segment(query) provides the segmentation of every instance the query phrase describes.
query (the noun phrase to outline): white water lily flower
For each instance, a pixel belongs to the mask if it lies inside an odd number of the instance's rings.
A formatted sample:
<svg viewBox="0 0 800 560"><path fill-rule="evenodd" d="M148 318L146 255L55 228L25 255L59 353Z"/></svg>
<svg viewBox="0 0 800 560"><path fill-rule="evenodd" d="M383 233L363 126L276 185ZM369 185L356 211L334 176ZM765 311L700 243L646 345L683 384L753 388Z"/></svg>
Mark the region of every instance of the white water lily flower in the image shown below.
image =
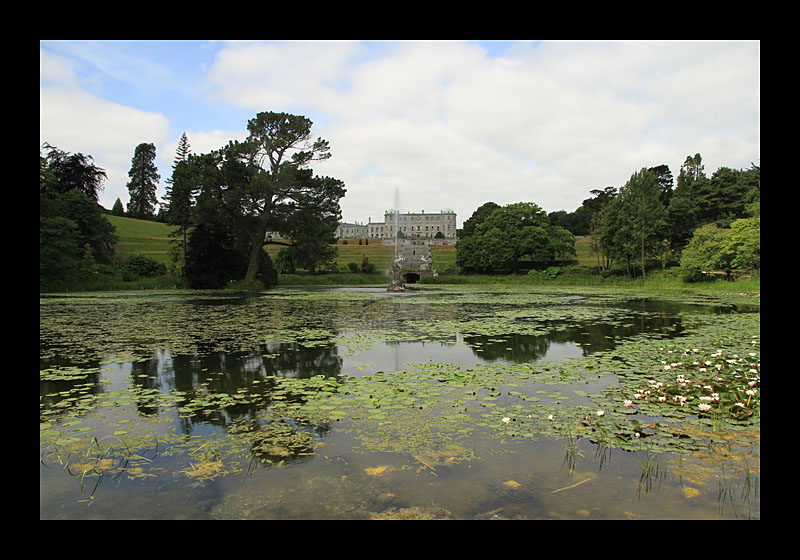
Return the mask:
<svg viewBox="0 0 800 560"><path fill-rule="evenodd" d="M632 407L633 403L631 400L625 400L623 403L624 406L627 407Z"/></svg>
<svg viewBox="0 0 800 560"><path fill-rule="evenodd" d="M507 417L503 417L502 420L503 423L507 423L511 422L511 418Z"/></svg>
<svg viewBox="0 0 800 560"><path fill-rule="evenodd" d="M702 403L698 405L699 410L704 412L709 410L711 409L711 405L703 403Z"/></svg>

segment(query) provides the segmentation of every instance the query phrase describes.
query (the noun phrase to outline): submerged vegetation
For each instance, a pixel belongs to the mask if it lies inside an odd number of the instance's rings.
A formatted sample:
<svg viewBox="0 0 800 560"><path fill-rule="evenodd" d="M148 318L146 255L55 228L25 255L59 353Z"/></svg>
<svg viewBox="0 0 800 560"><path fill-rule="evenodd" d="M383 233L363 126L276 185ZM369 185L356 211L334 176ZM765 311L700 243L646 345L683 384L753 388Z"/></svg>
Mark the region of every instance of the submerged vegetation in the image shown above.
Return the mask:
<svg viewBox="0 0 800 560"><path fill-rule="evenodd" d="M499 454L542 441L563 441L573 463L583 440L604 449L640 453L645 490L670 464L696 491L705 483L698 474L722 456L729 475L757 481L759 470L760 400L760 318L757 299L743 295L717 296L656 292L650 295L625 291L516 288L508 287L428 288L396 298L370 290L281 290L254 296L184 292L55 296L40 299L40 457L45 470L62 469L80 481L80 499L92 502L103 480L173 480L176 475L191 484L212 482L231 475L252 476L257 470L316 459L343 465L358 455L384 461L360 469L369 480L407 471L438 477L443 470L488 461ZM385 347L419 341L470 348L475 362L431 360L399 364L394 370L366 365L344 372L343 361ZM560 338L573 341L580 354L555 361L542 361L547 345ZM517 478L502 481L500 492L524 493ZM551 490L575 493L587 475ZM330 443L340 436L350 442L345 448Z"/></svg>

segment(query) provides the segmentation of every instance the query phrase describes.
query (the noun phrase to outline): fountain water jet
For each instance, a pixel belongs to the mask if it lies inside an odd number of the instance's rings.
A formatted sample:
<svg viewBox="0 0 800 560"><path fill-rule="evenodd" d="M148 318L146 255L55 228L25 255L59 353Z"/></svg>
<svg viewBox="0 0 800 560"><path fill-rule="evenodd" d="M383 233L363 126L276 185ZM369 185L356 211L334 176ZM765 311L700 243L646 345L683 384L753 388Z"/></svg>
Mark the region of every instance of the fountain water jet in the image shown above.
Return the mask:
<svg viewBox="0 0 800 560"><path fill-rule="evenodd" d="M398 255L398 235L399 213L399 191L396 186L395 191L394 224L394 260L392 265L391 276L392 280L387 289L387 292L401 292L405 290L405 287L401 280L400 274L402 257Z"/></svg>

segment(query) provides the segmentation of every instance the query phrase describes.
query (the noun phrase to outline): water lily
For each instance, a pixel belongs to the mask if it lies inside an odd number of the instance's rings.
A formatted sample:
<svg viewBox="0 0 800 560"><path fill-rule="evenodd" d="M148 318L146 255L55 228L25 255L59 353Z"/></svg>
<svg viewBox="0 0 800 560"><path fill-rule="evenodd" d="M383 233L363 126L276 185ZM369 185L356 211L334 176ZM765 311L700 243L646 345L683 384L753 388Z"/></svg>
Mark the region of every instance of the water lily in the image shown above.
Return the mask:
<svg viewBox="0 0 800 560"><path fill-rule="evenodd" d="M503 423L509 423L511 422L511 418L509 417L503 417L502 420Z"/></svg>
<svg viewBox="0 0 800 560"><path fill-rule="evenodd" d="M698 405L699 410L703 412L705 412L711 409L711 405L704 403L702 403Z"/></svg>
<svg viewBox="0 0 800 560"><path fill-rule="evenodd" d="M632 407L633 403L633 401L629 400L625 400L623 403L624 406L627 407Z"/></svg>
<svg viewBox="0 0 800 560"><path fill-rule="evenodd" d="M602 410L598 410L596 413L597 416L600 417L604 415L604 411Z"/></svg>

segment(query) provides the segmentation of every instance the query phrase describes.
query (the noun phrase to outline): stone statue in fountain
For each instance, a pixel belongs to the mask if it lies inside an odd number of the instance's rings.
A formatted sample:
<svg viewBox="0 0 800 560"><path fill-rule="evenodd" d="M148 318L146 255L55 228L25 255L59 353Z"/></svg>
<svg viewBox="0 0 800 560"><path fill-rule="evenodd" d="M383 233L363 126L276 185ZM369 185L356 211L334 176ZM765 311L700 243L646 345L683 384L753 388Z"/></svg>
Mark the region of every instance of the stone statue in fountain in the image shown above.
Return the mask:
<svg viewBox="0 0 800 560"><path fill-rule="evenodd" d="M400 275L400 262L404 259L400 256L398 256L393 263L392 268L391 275L392 279L387 289L387 292L401 292L405 290L404 284L402 283Z"/></svg>

